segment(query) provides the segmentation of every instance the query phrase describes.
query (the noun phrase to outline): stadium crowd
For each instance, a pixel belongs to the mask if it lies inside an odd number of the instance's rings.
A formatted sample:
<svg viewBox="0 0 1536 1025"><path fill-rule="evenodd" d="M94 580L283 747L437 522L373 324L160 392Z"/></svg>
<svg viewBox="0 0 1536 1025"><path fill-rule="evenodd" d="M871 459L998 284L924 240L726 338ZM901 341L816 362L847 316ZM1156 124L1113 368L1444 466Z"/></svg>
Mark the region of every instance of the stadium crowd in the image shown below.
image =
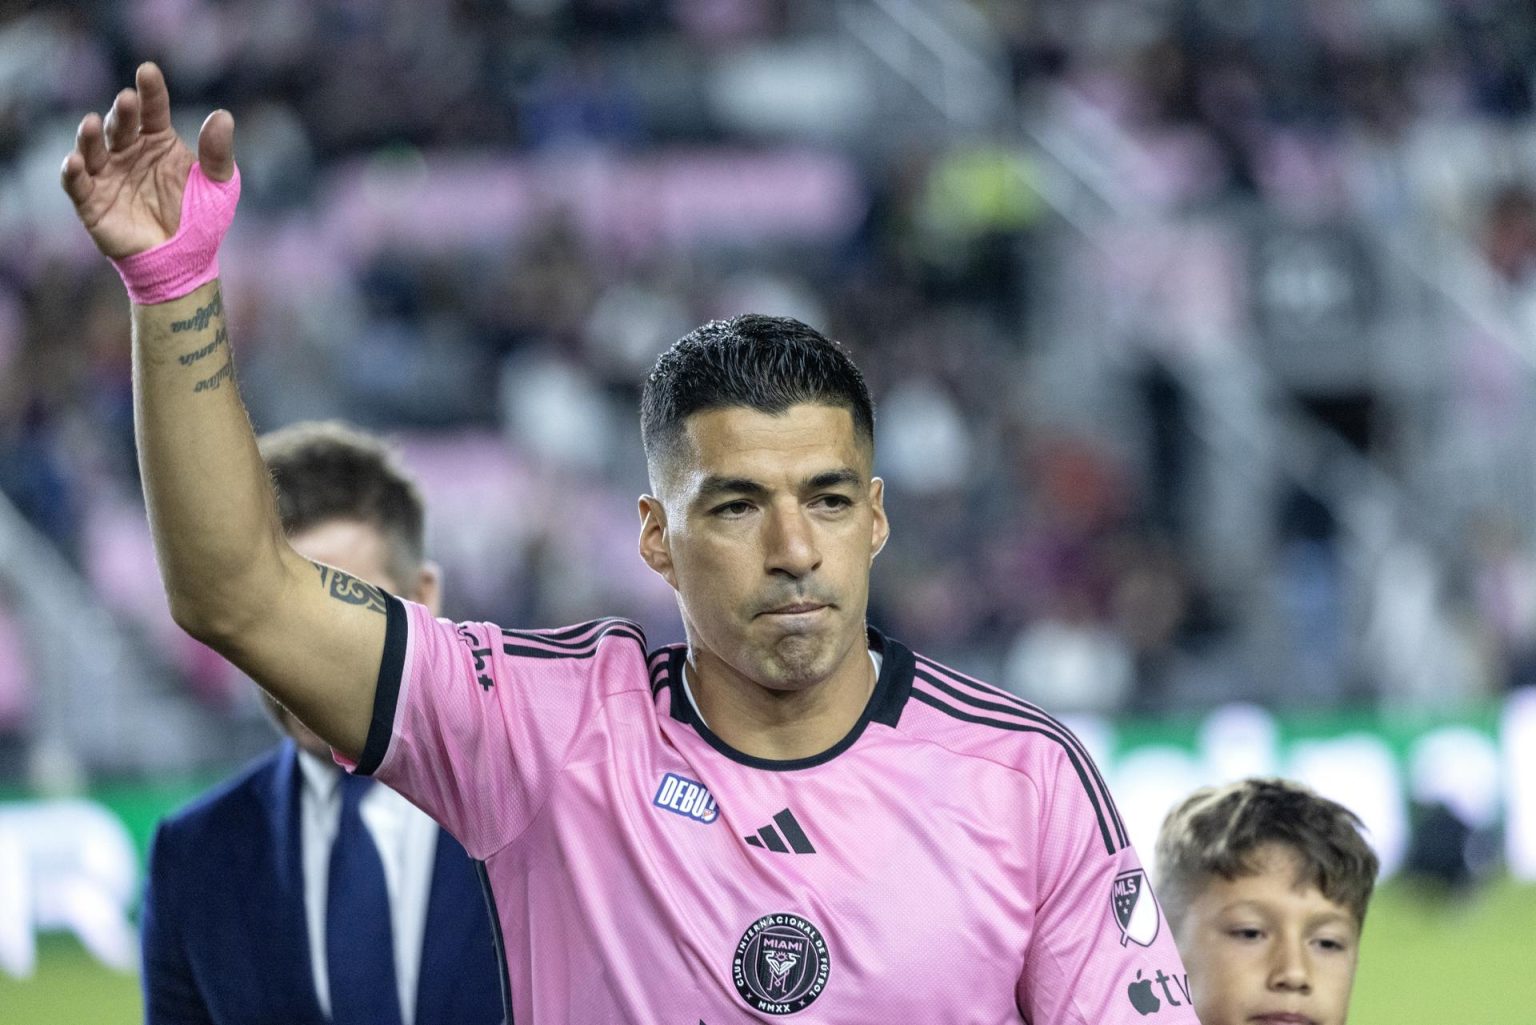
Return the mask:
<svg viewBox="0 0 1536 1025"><path fill-rule="evenodd" d="M1047 241L1064 231L1017 127L994 138L866 123L874 72L837 45L836 6L784 0L285 0L266 3L136 0L34 4L0 28L0 233L14 241L0 252L0 490L118 612L171 652L188 686L206 702L234 704L247 692L217 658L178 636L164 612L133 467L127 324L122 287L75 227L56 174L79 111L103 108L143 55L162 62L184 117L221 105L235 112L245 198L223 259L244 391L260 430L308 417L340 417L397 436L441 523L430 543L453 581L447 614L544 626L627 608L663 643L677 630L669 595L634 556L633 497L644 489L634 421L640 376L663 347L697 321L748 309L798 316L849 344L872 377L895 541L876 565L871 618L921 651L985 674L1057 709L1116 712L1231 697L1343 701L1382 689L1330 640L1345 612L1333 513L1301 494L1275 500L1267 536L1295 657L1321 657L1322 689L1297 691L1247 657L1249 595L1212 576L1197 558L1184 499L1191 441L1178 423L1177 382L1149 372L1119 434L1050 422L1031 403L1053 277ZM1130 141L1097 154L1115 187L1155 218L1268 209L1305 219L1382 225L1432 220L1479 247L1513 318L1536 314L1535 8L1501 0L978 3L1025 125ZM1472 696L1525 679L1536 659L1536 555L1525 527L1492 516L1465 530L1466 572L1453 582ZM1187 297L1189 322L1224 310L1248 320L1242 267L1227 265ZM26 658L0 658L0 730L26 726ZM1524 369L1492 348L1470 389L1529 389ZM0 614L0 650L25 649L27 638ZM1362 435L1361 448L1390 462L1390 439ZM1179 312L1149 330L1180 331Z"/></svg>

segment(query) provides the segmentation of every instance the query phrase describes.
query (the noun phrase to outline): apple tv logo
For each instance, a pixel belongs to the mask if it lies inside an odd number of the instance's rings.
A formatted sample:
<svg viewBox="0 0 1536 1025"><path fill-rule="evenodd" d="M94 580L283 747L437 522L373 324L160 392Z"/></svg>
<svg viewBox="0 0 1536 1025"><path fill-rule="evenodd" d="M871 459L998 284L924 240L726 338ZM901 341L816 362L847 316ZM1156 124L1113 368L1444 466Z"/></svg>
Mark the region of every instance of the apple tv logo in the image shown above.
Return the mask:
<svg viewBox="0 0 1536 1025"><path fill-rule="evenodd" d="M1137 970L1136 979L1127 986L1127 996L1134 1009L1142 1016L1157 1013L1165 1000L1172 1008L1192 1004L1187 975L1170 975L1158 968L1153 979L1142 979L1143 970ZM1161 1000L1153 991L1154 982L1161 987L1163 996ZM1169 986L1170 981L1184 1000L1179 1000Z"/></svg>
<svg viewBox="0 0 1536 1025"><path fill-rule="evenodd" d="M1130 983L1127 988L1127 994L1134 1009L1143 1016L1155 1013L1161 1008L1161 1002L1152 990L1153 982L1149 979L1141 979L1142 973L1139 969L1136 974L1137 981Z"/></svg>

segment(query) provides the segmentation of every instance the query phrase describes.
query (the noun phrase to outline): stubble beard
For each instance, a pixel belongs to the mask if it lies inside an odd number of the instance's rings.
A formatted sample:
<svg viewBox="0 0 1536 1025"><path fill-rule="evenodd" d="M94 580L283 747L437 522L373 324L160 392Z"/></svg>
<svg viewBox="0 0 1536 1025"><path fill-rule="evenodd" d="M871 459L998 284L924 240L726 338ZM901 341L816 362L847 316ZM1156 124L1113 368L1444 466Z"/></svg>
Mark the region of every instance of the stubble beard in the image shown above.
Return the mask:
<svg viewBox="0 0 1536 1025"><path fill-rule="evenodd" d="M831 673L829 650L831 646L830 638L810 635L792 635L781 639L770 648L769 661L775 680L783 689L804 690L823 682Z"/></svg>
<svg viewBox="0 0 1536 1025"><path fill-rule="evenodd" d="M821 630L783 633L775 637L752 636L752 629L736 637L734 645L711 648L716 658L733 667L738 674L766 690L787 693L805 692L830 679L837 668L839 641L842 637L842 624L834 623ZM695 645L704 638L684 611L684 617L691 645Z"/></svg>

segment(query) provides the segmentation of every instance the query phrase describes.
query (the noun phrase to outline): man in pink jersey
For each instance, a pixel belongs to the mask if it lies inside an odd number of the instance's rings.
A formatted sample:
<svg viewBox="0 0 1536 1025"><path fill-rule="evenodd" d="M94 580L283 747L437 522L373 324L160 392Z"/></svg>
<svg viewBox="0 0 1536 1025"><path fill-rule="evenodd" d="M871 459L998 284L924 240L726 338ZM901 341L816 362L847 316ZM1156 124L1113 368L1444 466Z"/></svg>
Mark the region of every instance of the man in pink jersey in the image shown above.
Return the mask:
<svg viewBox="0 0 1536 1025"><path fill-rule="evenodd" d="M196 159L171 131L168 94L158 69L146 64L106 118L86 117L62 181L97 246L116 264L134 301L136 428L152 526L173 611L183 627L231 657L332 746L339 761L388 782L437 818L481 862L518 1023L726 1023L780 1019L835 1023L1196 1023L1179 957L1102 778L1075 737L1039 709L915 654L865 625L870 564L888 536L881 481L873 475L873 414L861 375L838 346L797 321L748 315L699 327L660 358L644 389L642 428L654 493L640 498L640 556L674 587L689 644L650 652L636 626L613 618L550 631L505 630L490 623L451 624L332 568L303 560L284 541L233 378L214 255L238 194L231 115L218 111L203 124Z"/></svg>

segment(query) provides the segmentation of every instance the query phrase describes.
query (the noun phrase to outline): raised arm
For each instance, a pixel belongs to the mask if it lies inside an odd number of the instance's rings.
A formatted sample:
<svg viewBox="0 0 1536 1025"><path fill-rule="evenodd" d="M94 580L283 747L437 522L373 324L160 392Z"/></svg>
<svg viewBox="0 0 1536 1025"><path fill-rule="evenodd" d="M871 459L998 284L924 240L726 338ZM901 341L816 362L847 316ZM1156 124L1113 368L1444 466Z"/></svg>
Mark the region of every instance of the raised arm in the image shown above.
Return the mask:
<svg viewBox="0 0 1536 1025"><path fill-rule="evenodd" d="M144 63L136 72L136 88L119 92L105 121L93 113L84 117L61 173L63 185L97 247L118 266L132 297L135 433L152 534L173 617L184 629L234 661L331 745L354 759L364 747L385 634L385 603L377 590L345 574L303 560L284 540L271 486L236 386L233 358L214 257L237 192L232 115L217 110L202 123L195 157L171 127L169 94L158 67Z"/></svg>

